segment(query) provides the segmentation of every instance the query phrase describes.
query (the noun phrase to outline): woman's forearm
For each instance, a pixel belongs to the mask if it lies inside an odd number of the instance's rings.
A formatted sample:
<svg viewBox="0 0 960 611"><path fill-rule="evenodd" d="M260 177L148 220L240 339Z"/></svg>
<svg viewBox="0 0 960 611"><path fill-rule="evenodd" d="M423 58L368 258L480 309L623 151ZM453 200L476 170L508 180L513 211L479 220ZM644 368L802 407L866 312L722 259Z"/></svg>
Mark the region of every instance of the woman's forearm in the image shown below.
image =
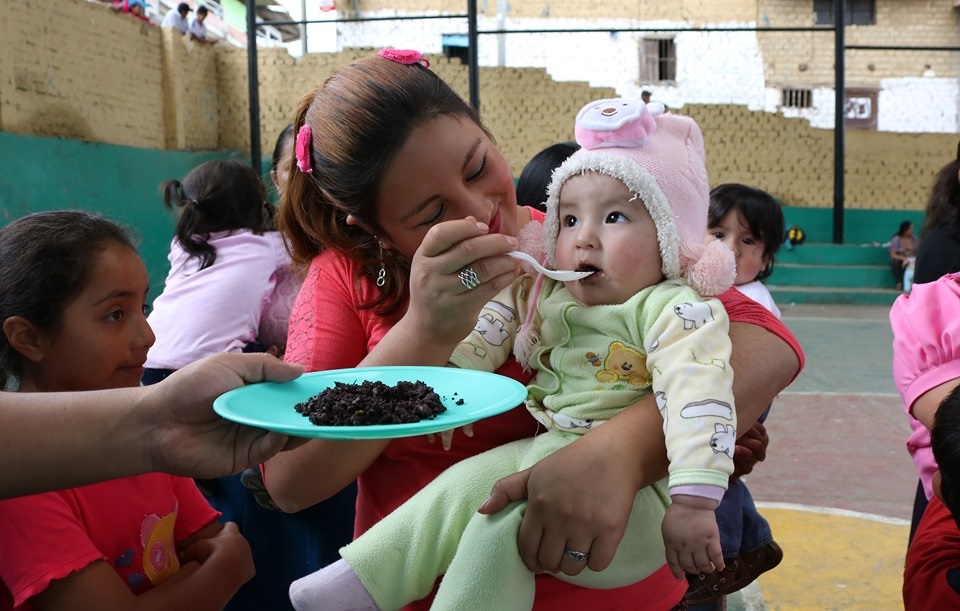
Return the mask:
<svg viewBox="0 0 960 611"><path fill-rule="evenodd" d="M730 364L734 374L732 387L737 415L737 447L741 445L740 438L752 429L760 416L776 397L796 376L801 366L800 356L788 342L779 335L761 326L743 322L731 322L729 333L732 345ZM735 470L739 466L735 460Z"/></svg>
<svg viewBox="0 0 960 611"><path fill-rule="evenodd" d="M352 441L313 440L294 450L278 454L264 464L264 482L274 502L286 512L296 512L327 499L356 479L387 447L390 440ZM406 316L392 328L357 366L383 366L400 365L445 366L455 346L436 341L431 335L414 331L418 326Z"/></svg>
<svg viewBox="0 0 960 611"><path fill-rule="evenodd" d="M195 477L218 477L239 471L297 443L285 436L221 419L211 408L216 397L246 383L290 380L301 374L302 369L264 354L223 354L202 358L153 386L80 392L44 393L0 392L0 462L8 467L6 476L0 480L0 498L78 486L114 478L155 471Z"/></svg>
<svg viewBox="0 0 960 611"><path fill-rule="evenodd" d="M446 366L458 342L454 341L445 341L430 333L422 330L430 328L417 322L408 314L389 330L365 358L361 361L360 366L388 366L393 365L416 366Z"/></svg>
<svg viewBox="0 0 960 611"><path fill-rule="evenodd" d="M0 393L0 451L8 471L0 488L0 498L54 489L70 487L151 470L154 466L145 452L143 440L151 433L147 420L136 411L139 389L117 389L90 393Z"/></svg>
<svg viewBox="0 0 960 611"><path fill-rule="evenodd" d="M263 465L264 482L274 502L284 511L290 513L296 512L328 499L354 481L387 447L390 440L352 441L313 440L293 450L277 454Z"/></svg>
<svg viewBox="0 0 960 611"><path fill-rule="evenodd" d="M598 456L608 456L615 455L616 469L624 469L624 474L633 482L635 490L639 490L656 482L667 476L669 464L665 443L663 420L653 395L649 395L632 406L622 411L605 424L592 431L576 442L588 445L594 445ZM610 448L617 448L629 453L628 457L616 452L610 452Z"/></svg>
<svg viewBox="0 0 960 611"><path fill-rule="evenodd" d="M278 454L264 464L264 482L274 502L286 512L296 512L329 498L356 479L387 447L389 440L352 441L313 440L298 448ZM358 366L392 366L396 365L445 366L457 343L442 341L432 334L419 331L424 327L409 313L390 329Z"/></svg>
<svg viewBox="0 0 960 611"><path fill-rule="evenodd" d="M731 322L730 332L733 348L731 356L731 365L734 371L733 389L738 418L738 435L745 433L755 422L781 391L791 383L800 370L800 360L790 345L775 334L757 325L741 322Z"/></svg>

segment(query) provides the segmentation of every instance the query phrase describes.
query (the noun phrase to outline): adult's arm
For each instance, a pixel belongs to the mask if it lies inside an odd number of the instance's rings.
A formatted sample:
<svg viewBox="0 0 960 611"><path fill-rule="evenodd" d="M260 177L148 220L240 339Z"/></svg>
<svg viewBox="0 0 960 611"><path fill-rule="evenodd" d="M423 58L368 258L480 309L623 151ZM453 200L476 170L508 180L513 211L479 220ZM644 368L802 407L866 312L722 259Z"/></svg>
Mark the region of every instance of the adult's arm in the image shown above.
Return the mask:
<svg viewBox="0 0 960 611"><path fill-rule="evenodd" d="M518 262L502 254L519 247L518 239L501 234L487 234L487 226L471 218L448 222L433 227L416 253L411 268L410 291L412 300L405 315L364 359L363 365L407 364L413 357L418 364L442 366L446 364L457 344L473 330L482 307L517 278L522 271ZM469 264L483 284L469 291L460 283L458 271Z"/></svg>
<svg viewBox="0 0 960 611"><path fill-rule="evenodd" d="M906 411L930 430L934 415L940 403L960 381L960 343L953 339L960 336L960 320L954 315L960 298L960 274L948 274L932 282L915 285L911 294L900 296L890 310L890 321L893 334L893 349L892 368L894 382L903 400Z"/></svg>
<svg viewBox="0 0 960 611"><path fill-rule="evenodd" d="M175 373L161 383L146 387L70 393L22 393L0 392L0 463L6 465L6 475L0 479L0 498L78 486L109 479L154 471L207 478L236 473L300 442L289 437L223 420L212 409L213 400L224 392L247 383L263 381L286 381L297 377L302 369L267 355L221 354L203 359Z"/></svg>
<svg viewBox="0 0 960 611"><path fill-rule="evenodd" d="M940 404L960 383L960 378L956 378L947 381L932 388L917 398L912 407L912 415L928 429L932 430L937 409L939 408Z"/></svg>
<svg viewBox="0 0 960 611"><path fill-rule="evenodd" d="M648 397L622 412L605 424L543 460L530 469L500 480L481 509L481 513L495 513L512 501L527 498L528 504L518 541L522 557L532 571L561 571L570 575L580 573L584 566L568 559L562 549L569 543L572 549L590 549L589 567L596 572L608 566L623 536L636 491L665 477L668 465L660 415L653 397ZM779 335L753 323L731 322L730 334L733 347L731 363L735 372L733 388L738 416L738 435L746 432L780 391L794 379L802 365L802 354L786 329L782 328Z"/></svg>
<svg viewBox="0 0 960 611"><path fill-rule="evenodd" d="M311 362L307 369L328 369L350 366L419 365L445 366L458 343L472 331L481 307L519 275L519 266L512 258L500 255L518 246L517 239L500 234L487 234L488 228L472 219L444 222L432 228L415 255L411 267L411 303L404 315L361 360L347 363L333 361L343 352L354 350L363 342L364 332L359 328L349 328L347 323L354 314L354 305L348 302L347 294L355 290L350 278L323 276L314 310L324 312L323 320L314 321L327 327L322 337L318 334L307 341L321 346L330 356L322 356L323 363ZM295 450L278 454L264 465L264 481L274 502L284 511L295 512L327 499L357 478L387 447L389 440L349 441L311 440ZM470 263L484 284L472 290L466 290L456 273ZM288 345L288 358L299 349ZM327 267L321 274L333 273ZM340 311L350 309L350 316ZM287 343L295 341L292 333ZM303 356L315 361L314 356Z"/></svg>
<svg viewBox="0 0 960 611"><path fill-rule="evenodd" d="M890 259L895 260L902 261L905 257L898 252L902 247L902 239L898 236L894 236L891 240L888 248L888 252Z"/></svg>

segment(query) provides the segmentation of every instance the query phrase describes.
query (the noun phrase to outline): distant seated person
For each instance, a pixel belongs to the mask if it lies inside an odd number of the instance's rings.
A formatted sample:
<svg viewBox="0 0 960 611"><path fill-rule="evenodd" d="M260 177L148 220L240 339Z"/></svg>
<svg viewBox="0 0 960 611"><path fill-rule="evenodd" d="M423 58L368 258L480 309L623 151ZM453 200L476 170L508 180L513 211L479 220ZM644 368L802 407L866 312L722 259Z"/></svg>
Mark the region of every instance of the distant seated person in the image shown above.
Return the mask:
<svg viewBox="0 0 960 611"><path fill-rule="evenodd" d="M215 44L218 39L209 37L208 38L207 29L204 23L209 11L205 6L201 6L196 10L196 15L189 25L188 32L191 40L211 44Z"/></svg>
<svg viewBox="0 0 960 611"><path fill-rule="evenodd" d="M145 15L146 8L149 4L143 0L115 0L110 8L116 12L120 12L128 14L148 23L152 23L149 18Z"/></svg>
<svg viewBox="0 0 960 611"><path fill-rule="evenodd" d="M168 10L161 23L161 27L167 27L176 28L182 35L186 34L189 26L187 18L188 13L194 10L185 2L180 2L176 10Z"/></svg>
<svg viewBox="0 0 960 611"><path fill-rule="evenodd" d="M904 575L903 598L905 611L929 611L960 608L960 385L946 396L937 409L931 435L932 451L939 467L933 478L934 497L927 506L907 553Z"/></svg>

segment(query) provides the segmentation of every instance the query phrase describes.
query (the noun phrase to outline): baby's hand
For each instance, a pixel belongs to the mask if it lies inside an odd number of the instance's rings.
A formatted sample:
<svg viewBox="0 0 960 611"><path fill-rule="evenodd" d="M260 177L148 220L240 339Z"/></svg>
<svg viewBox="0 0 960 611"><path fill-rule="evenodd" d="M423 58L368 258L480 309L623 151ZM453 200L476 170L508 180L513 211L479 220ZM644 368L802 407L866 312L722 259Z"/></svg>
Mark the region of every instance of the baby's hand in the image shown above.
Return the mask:
<svg viewBox="0 0 960 611"><path fill-rule="evenodd" d="M662 525L662 531L665 547L667 562L674 576L679 580L685 579L684 572L695 574L700 573L708 573L725 568L720 542L719 532L714 511L718 503L708 498L676 494L667 510Z"/></svg>
<svg viewBox="0 0 960 611"><path fill-rule="evenodd" d="M440 432L439 434L442 444L443 450L450 450L452 446L453 435L456 429L451 429ZM460 428L462 428L464 435L468 437L473 437L473 429L472 424L467 424ZM428 442L434 443L437 435L432 433L427 435Z"/></svg>

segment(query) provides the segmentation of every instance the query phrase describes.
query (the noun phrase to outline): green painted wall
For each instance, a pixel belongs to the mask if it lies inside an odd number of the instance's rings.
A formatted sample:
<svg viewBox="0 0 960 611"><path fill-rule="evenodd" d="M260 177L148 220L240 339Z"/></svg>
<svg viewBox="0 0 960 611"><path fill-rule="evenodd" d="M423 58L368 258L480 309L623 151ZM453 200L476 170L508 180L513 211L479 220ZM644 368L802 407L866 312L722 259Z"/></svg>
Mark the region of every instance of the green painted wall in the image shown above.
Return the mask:
<svg viewBox="0 0 960 611"><path fill-rule="evenodd" d="M173 220L164 207L158 187L166 179L182 179L192 169L207 160L240 156L229 152L212 152L196 153L135 148L54 138L43 138L0 132L0 225L30 212L63 209L81 209L96 210L132 229L140 240L140 253L146 263L151 283L151 300L159 294L168 270L167 255L174 228Z"/></svg>
<svg viewBox="0 0 960 611"><path fill-rule="evenodd" d="M843 212L843 244L857 245L887 242L898 229L901 221L910 220L915 224L915 234L919 235L924 215L923 211L909 210L878 210L850 209ZM833 209L784 206L783 210L786 226L797 224L804 230L807 242L816 243L831 243L833 239Z"/></svg>

